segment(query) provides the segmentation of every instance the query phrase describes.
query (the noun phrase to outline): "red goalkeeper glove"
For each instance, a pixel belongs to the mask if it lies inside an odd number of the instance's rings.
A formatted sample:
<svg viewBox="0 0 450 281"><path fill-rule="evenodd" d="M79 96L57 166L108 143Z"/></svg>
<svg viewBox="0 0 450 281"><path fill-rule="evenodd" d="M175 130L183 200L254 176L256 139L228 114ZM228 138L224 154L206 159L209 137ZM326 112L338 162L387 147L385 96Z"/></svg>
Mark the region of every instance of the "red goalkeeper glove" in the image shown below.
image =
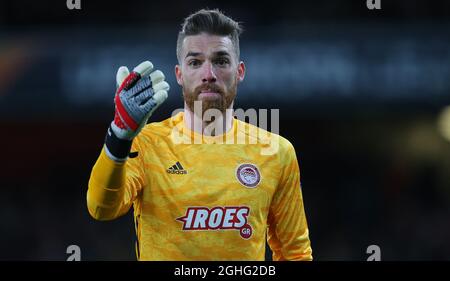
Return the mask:
<svg viewBox="0 0 450 281"><path fill-rule="evenodd" d="M114 99L115 107L115 116L108 130L105 142L105 150L107 154L112 160L121 162L126 160L131 147L132 140L143 128L152 114L166 99L168 95L169 86L165 79L164 75L160 70L153 71L153 66L151 62L145 61L140 64L130 73L127 67L123 66L119 68L116 77L117 86L118 88Z"/></svg>

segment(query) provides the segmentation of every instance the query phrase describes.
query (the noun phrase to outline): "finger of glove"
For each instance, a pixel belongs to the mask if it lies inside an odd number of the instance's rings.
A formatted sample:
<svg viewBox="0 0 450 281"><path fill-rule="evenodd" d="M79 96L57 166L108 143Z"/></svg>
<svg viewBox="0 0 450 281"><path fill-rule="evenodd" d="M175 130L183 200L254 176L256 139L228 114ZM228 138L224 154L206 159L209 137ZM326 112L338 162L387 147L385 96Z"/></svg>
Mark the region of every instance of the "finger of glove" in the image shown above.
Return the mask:
<svg viewBox="0 0 450 281"><path fill-rule="evenodd" d="M163 81L153 85L153 89L155 93L161 91L161 90L168 91L169 91L170 87L168 83L165 81Z"/></svg>
<svg viewBox="0 0 450 281"><path fill-rule="evenodd" d="M168 97L168 92L165 90L160 90L153 95L152 99L159 105L163 103Z"/></svg>
<svg viewBox="0 0 450 281"><path fill-rule="evenodd" d="M168 95L167 91L163 90L156 92L146 103L142 105L143 109L151 114L153 111L167 99Z"/></svg>
<svg viewBox="0 0 450 281"><path fill-rule="evenodd" d="M143 85L136 85L137 88L138 86L140 91L136 94L134 94L135 99L138 104L141 105L147 102L153 95L155 93L159 91L163 90L167 92L168 91L170 87L168 83L162 80L161 80L164 76L160 70L160 74L156 73L156 74L153 78L157 79L155 80L159 80L161 81L155 84L153 81L151 74L150 77L145 77L141 79L138 83ZM153 84L152 90L148 88ZM152 84L150 84L150 79L152 80Z"/></svg>
<svg viewBox="0 0 450 281"><path fill-rule="evenodd" d="M148 76L151 72L153 69L153 64L149 61L144 61L134 68L133 71L138 73L142 77Z"/></svg>
<svg viewBox="0 0 450 281"><path fill-rule="evenodd" d="M119 87L120 87L125 79L130 73L127 67L125 66L121 66L118 70L116 76L116 86Z"/></svg>
<svg viewBox="0 0 450 281"><path fill-rule="evenodd" d="M165 79L165 77L162 71L158 70L156 70L149 75L151 79L153 85L154 85L161 82Z"/></svg>

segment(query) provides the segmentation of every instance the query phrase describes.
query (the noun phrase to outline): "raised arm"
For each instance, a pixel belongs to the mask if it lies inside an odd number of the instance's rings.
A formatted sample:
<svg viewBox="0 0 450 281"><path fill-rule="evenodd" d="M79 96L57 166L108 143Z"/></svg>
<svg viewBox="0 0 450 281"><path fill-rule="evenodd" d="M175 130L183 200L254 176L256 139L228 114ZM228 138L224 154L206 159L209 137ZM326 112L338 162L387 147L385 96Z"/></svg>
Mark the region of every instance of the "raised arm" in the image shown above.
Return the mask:
<svg viewBox="0 0 450 281"><path fill-rule="evenodd" d="M165 101L169 87L162 72L158 70L154 71L151 62L146 61L138 65L130 74L129 69L123 66L119 68L116 78L118 88L114 99L115 107L115 116L108 130L102 151L92 171L88 186L87 201L88 210L92 217L99 220L109 220L119 217L128 211L145 184L143 165L138 157L129 158L130 150L137 151L141 149L135 138L146 124L148 119L157 107Z"/></svg>

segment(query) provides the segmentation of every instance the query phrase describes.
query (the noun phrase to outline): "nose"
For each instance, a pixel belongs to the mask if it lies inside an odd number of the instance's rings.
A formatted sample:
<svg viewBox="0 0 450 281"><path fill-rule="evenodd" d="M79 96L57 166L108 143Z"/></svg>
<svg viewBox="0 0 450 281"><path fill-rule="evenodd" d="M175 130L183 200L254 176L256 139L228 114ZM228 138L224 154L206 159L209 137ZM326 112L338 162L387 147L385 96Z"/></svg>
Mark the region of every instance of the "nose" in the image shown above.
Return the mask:
<svg viewBox="0 0 450 281"><path fill-rule="evenodd" d="M216 82L217 78L214 72L214 70L212 64L208 62L207 62L202 66L204 67L202 76L202 82L205 83L211 83Z"/></svg>

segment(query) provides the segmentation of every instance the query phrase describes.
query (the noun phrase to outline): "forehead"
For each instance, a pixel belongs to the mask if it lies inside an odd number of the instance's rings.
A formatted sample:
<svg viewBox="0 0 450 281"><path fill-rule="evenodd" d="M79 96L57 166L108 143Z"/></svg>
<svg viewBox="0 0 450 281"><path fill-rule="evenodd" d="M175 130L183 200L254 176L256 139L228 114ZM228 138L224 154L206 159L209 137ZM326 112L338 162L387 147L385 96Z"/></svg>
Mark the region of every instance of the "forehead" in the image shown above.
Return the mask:
<svg viewBox="0 0 450 281"><path fill-rule="evenodd" d="M233 49L233 44L231 40L228 36L212 35L204 33L200 33L202 34L186 36L183 41L182 50L183 59L187 52L196 52L203 53L206 55L219 51L226 51L232 55Z"/></svg>

